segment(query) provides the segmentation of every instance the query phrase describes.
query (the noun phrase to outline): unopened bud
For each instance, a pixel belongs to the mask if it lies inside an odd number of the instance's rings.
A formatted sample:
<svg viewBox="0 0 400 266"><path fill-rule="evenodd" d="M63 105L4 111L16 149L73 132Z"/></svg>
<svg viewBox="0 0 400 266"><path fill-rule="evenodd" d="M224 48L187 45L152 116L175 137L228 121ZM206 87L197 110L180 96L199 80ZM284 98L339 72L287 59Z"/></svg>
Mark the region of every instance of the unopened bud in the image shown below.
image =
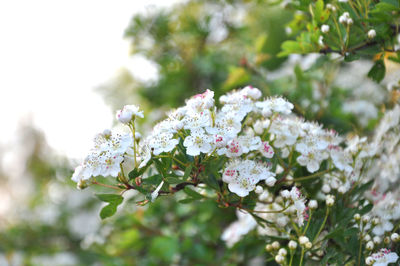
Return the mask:
<svg viewBox="0 0 400 266"><path fill-rule="evenodd" d="M84 180L79 180L77 184L77 188L80 190L82 190L88 187L88 185L86 181Z"/></svg>
<svg viewBox="0 0 400 266"><path fill-rule="evenodd" d="M374 236L376 237L373 237L373 243L377 245L381 243L382 239L378 236Z"/></svg>
<svg viewBox="0 0 400 266"><path fill-rule="evenodd" d="M354 22L352 18L348 18L350 19L347 19L347 23L348 25L352 25Z"/></svg>
<svg viewBox="0 0 400 266"><path fill-rule="evenodd" d="M265 248L267 252L271 252L273 249L272 245L271 244L267 244Z"/></svg>
<svg viewBox="0 0 400 266"><path fill-rule="evenodd" d="M373 265L374 261L375 262L373 258L369 256L370 257L367 257L365 261L366 265Z"/></svg>
<svg viewBox="0 0 400 266"><path fill-rule="evenodd" d="M322 187L322 192L326 194L330 193L331 189L329 185L328 184L324 184Z"/></svg>
<svg viewBox="0 0 400 266"><path fill-rule="evenodd" d="M372 39L376 37L376 31L374 29L370 29L372 30L369 30L367 34L369 39Z"/></svg>
<svg viewBox="0 0 400 266"><path fill-rule="evenodd" d="M318 205L318 202L315 200L310 200L309 204L308 202L308 207L313 210L316 209L317 209Z"/></svg>
<svg viewBox="0 0 400 266"><path fill-rule="evenodd" d="M370 242L367 242L366 247L367 250L371 251L374 247L374 243L372 241L368 241Z"/></svg>
<svg viewBox="0 0 400 266"><path fill-rule="evenodd" d="M309 241L308 237L304 236L300 236L299 239L299 241L300 245L304 245L309 242Z"/></svg>
<svg viewBox="0 0 400 266"><path fill-rule="evenodd" d="M287 190L283 190L280 192L281 196L285 199L288 199L290 196L290 192Z"/></svg>
<svg viewBox="0 0 400 266"><path fill-rule="evenodd" d="M306 250L307 249L311 249L312 247L312 243L311 242L307 242L305 245Z"/></svg>
<svg viewBox="0 0 400 266"><path fill-rule="evenodd" d="M324 33L328 33L330 29L329 25L325 25L325 24L321 26L321 32Z"/></svg>
<svg viewBox="0 0 400 266"><path fill-rule="evenodd" d="M283 257L283 256L278 254L278 255L275 256L275 261L280 264L281 264L285 261L285 257Z"/></svg>
<svg viewBox="0 0 400 266"><path fill-rule="evenodd" d="M135 140L139 141L140 140L142 136L139 132L135 132Z"/></svg>
<svg viewBox="0 0 400 266"><path fill-rule="evenodd" d="M280 245L278 241L274 241L272 244L272 248L276 250L278 250L280 247Z"/></svg>
<svg viewBox="0 0 400 266"><path fill-rule="evenodd" d="M355 221L359 221L361 218L360 214L356 213L353 218L354 218Z"/></svg>
<svg viewBox="0 0 400 266"><path fill-rule="evenodd" d="M333 206L335 202L335 199L333 195L327 195L326 198L326 205L329 207Z"/></svg>
<svg viewBox="0 0 400 266"><path fill-rule="evenodd" d="M263 188L262 187L258 185L257 187L256 185L255 192L256 194L260 194L263 193Z"/></svg>
<svg viewBox="0 0 400 266"><path fill-rule="evenodd" d="M280 250L279 248L278 254L284 256L288 255L287 254L287 250L283 248L281 248Z"/></svg>
<svg viewBox="0 0 400 266"><path fill-rule="evenodd" d="M296 242L292 240L290 240L288 244L289 249L293 250L297 248L297 242Z"/></svg>
<svg viewBox="0 0 400 266"><path fill-rule="evenodd" d="M370 217L367 215L366 215L362 217L362 221L365 225L366 224L370 221Z"/></svg>
<svg viewBox="0 0 400 266"><path fill-rule="evenodd" d="M393 233L391 236L391 240L394 242L398 242L400 239L400 237L398 233Z"/></svg>

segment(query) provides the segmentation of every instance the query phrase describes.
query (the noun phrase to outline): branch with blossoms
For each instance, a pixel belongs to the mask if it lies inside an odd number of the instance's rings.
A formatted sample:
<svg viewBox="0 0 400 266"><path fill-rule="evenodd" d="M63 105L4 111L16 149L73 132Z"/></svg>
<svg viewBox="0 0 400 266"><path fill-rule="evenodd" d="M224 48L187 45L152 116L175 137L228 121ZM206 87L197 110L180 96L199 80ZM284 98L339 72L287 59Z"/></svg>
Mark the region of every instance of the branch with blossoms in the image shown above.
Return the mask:
<svg viewBox="0 0 400 266"><path fill-rule="evenodd" d="M144 117L138 106L128 105L117 112L117 119L127 127L128 133L118 133L107 130L96 136L93 148L82 164L76 168L72 178L81 189L91 185L100 185L111 189L136 190L142 197L138 203L142 206L161 199L160 195L167 196L179 193L186 197L178 203L186 204L200 200L212 200L222 208L234 207L237 211L238 220L226 228L221 237L230 248L242 239L244 235L254 230L266 241L266 252L280 265L306 265L309 260L319 260L326 263L337 254L341 254L343 263L361 264L365 262L369 265L385 259L392 262L397 255L381 246L365 243L366 237L376 230L376 235L391 233L392 237L385 244L398 242L399 236L386 224L400 218L400 206L398 216L383 220L378 218L380 208L364 196L374 184L369 176L371 167L382 152L392 152L385 150L379 152L375 147L392 128L381 128L374 142L369 143L363 138L355 137L346 141L333 130L327 130L317 123L306 121L292 113L293 104L280 97L263 98L259 89L249 86L220 97L221 108L216 107L213 91L208 90L187 100L186 105L168 113L166 119L155 125L151 133L145 139L136 129L136 120ZM123 201L123 194L119 195L113 194L98 194L99 199L108 203L101 211L100 216L104 218L112 216ZM97 176L109 177L114 184L103 184L96 180ZM351 233L345 233L343 228L350 228ZM375 249L378 253L370 253Z"/></svg>

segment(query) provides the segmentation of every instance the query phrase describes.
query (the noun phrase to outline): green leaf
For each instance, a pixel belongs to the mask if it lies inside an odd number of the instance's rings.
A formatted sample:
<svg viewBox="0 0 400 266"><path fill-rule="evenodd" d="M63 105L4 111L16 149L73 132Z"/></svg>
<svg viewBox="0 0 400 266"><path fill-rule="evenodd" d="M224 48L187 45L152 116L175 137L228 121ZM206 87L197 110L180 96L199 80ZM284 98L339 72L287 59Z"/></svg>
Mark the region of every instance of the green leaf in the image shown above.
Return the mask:
<svg viewBox="0 0 400 266"><path fill-rule="evenodd" d="M119 195L113 194L96 194L96 195L100 200L104 202L120 204L123 200L123 197Z"/></svg>
<svg viewBox="0 0 400 266"><path fill-rule="evenodd" d="M223 85L224 90L229 90L229 89L237 87L246 83L250 80L250 76L246 69L241 67L234 67L230 69L228 77Z"/></svg>
<svg viewBox="0 0 400 266"><path fill-rule="evenodd" d="M164 177L167 175L166 170L164 167L165 167L163 163L158 160L154 160L155 166L158 172Z"/></svg>
<svg viewBox="0 0 400 266"><path fill-rule="evenodd" d="M193 198L196 199L200 199L204 198L204 196L197 192L187 186L186 186L183 191L188 195Z"/></svg>
<svg viewBox="0 0 400 266"><path fill-rule="evenodd" d="M280 57L282 57L287 56L293 53L302 53L302 48L299 42L290 40L283 42L281 46L282 51L277 55Z"/></svg>
<svg viewBox="0 0 400 266"><path fill-rule="evenodd" d="M384 61L382 60L377 60L371 69L368 73L368 77L370 77L370 78L378 83L383 80L383 79L385 75L385 70L386 72Z"/></svg>
<svg viewBox="0 0 400 266"><path fill-rule="evenodd" d="M146 195L150 193L150 192L145 189L141 186L138 186L135 181L134 183L133 181L132 185L134 188L142 194Z"/></svg>
<svg viewBox="0 0 400 266"><path fill-rule="evenodd" d="M347 54L348 55L345 55L344 59L347 63L348 62L354 61L360 59L360 55L358 54Z"/></svg>
<svg viewBox="0 0 400 266"><path fill-rule="evenodd" d="M131 171L128 175L130 180L135 179L137 177L142 175L148 168L152 163L152 160L149 160L149 161L144 167L140 168L136 168Z"/></svg>
<svg viewBox="0 0 400 266"><path fill-rule="evenodd" d="M166 177L165 180L167 183L172 184L177 184L182 182L183 181L179 178L170 176L168 177Z"/></svg>
<svg viewBox="0 0 400 266"><path fill-rule="evenodd" d="M194 165L188 165L190 166L186 168L183 176L183 180L187 180L191 173L193 166Z"/></svg>
<svg viewBox="0 0 400 266"><path fill-rule="evenodd" d="M116 213L117 207L118 205L113 204L109 204L102 208L102 209L100 213L101 220L102 219L104 219L112 216Z"/></svg>
<svg viewBox="0 0 400 266"><path fill-rule="evenodd" d="M159 174L158 174L145 178L143 178L142 181L143 184L158 185L162 180L162 176Z"/></svg>
<svg viewBox="0 0 400 266"><path fill-rule="evenodd" d="M183 204L187 204L192 203L192 202L197 200L198 199L190 198L185 198L187 199L180 200L177 202Z"/></svg>
<svg viewBox="0 0 400 266"><path fill-rule="evenodd" d="M109 203L109 204L102 208L101 212L100 210L100 215L101 219L106 219L104 218L110 217L115 214L118 206L119 205L123 202L123 197L119 195L113 194L96 194L96 195L101 201Z"/></svg>
<svg viewBox="0 0 400 266"><path fill-rule="evenodd" d="M178 239L172 236L159 236L152 238L152 240L149 249L151 256L158 259L162 259L162 261L167 262L171 262L176 255L179 251L179 243ZM167 263L168 265L171 263Z"/></svg>
<svg viewBox="0 0 400 266"><path fill-rule="evenodd" d="M207 185L215 190L220 190L219 184L214 174L212 173L209 174L209 175L204 178L204 183L208 184Z"/></svg>

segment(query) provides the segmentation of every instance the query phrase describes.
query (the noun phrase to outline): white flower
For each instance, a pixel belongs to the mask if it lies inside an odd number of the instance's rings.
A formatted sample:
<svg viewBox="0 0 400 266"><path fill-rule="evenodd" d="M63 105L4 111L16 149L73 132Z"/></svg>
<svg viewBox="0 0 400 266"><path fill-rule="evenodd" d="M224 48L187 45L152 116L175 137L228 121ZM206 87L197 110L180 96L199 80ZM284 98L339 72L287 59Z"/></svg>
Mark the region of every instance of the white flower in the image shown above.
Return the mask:
<svg viewBox="0 0 400 266"><path fill-rule="evenodd" d="M325 24L321 26L321 32L326 33L328 33L330 29L329 25L325 25Z"/></svg>
<svg viewBox="0 0 400 266"><path fill-rule="evenodd" d="M234 222L227 227L224 231L221 237L222 240L225 241L228 247L231 247L236 243L245 235L252 230L257 226L257 222L255 220L250 214L244 211L241 211L237 210L236 212L238 219L236 222Z"/></svg>
<svg viewBox="0 0 400 266"><path fill-rule="evenodd" d="M272 145L271 147L267 141L263 141L261 146L260 149L259 149L263 156L267 158L272 158L274 154L274 149L273 151Z"/></svg>
<svg viewBox="0 0 400 266"><path fill-rule="evenodd" d="M123 157L121 156L114 155L109 153L105 153L107 154L101 156L103 167L101 174L101 175L106 176L110 176L117 177L120 171L121 171L121 167L120 165L123 161Z"/></svg>
<svg viewBox="0 0 400 266"><path fill-rule="evenodd" d="M223 154L230 158L237 157L238 157L243 154L243 150L242 147L237 139L236 138L231 140L230 140L224 148L218 150L218 154L222 155Z"/></svg>
<svg viewBox="0 0 400 266"><path fill-rule="evenodd" d="M270 98L264 101L260 102L256 102L256 107L260 108L263 115L264 116L269 116L274 112L285 114L290 114L294 106L291 103L284 99L280 97L276 97L274 98Z"/></svg>
<svg viewBox="0 0 400 266"><path fill-rule="evenodd" d="M369 30L367 34L369 39L372 39L376 37L376 31L374 29L370 29L372 30Z"/></svg>
<svg viewBox="0 0 400 266"><path fill-rule="evenodd" d="M214 105L214 92L210 90L207 89L204 93L195 95L190 99L186 103L189 108L191 108L197 112L200 112L205 109L209 109L213 107Z"/></svg>
<svg viewBox="0 0 400 266"><path fill-rule="evenodd" d="M188 155L195 156L199 155L201 153L207 153L211 152L212 148L210 141L210 136L204 133L206 132L201 128L197 128L199 129L192 129L191 131L191 135L187 136L184 141L183 144L186 148L186 152Z"/></svg>
<svg viewBox="0 0 400 266"><path fill-rule="evenodd" d="M172 151L179 142L179 140L175 139L173 139L173 134L171 133L162 133L160 134L154 135L150 138L149 142L149 146L153 149L153 154L158 155L163 152L168 152Z"/></svg>
<svg viewBox="0 0 400 266"><path fill-rule="evenodd" d="M85 179L83 175L83 173L85 169L83 165L78 165L80 166L76 167L71 179L75 182L78 182Z"/></svg>
<svg viewBox="0 0 400 266"><path fill-rule="evenodd" d="M269 169L262 164L249 160L234 160L229 162L223 173L222 180L226 183L228 183L228 187L230 191L240 196L240 197L244 197L248 195L250 191L253 191L256 187L257 183L262 180L271 180L275 174L269 171Z"/></svg>
<svg viewBox="0 0 400 266"><path fill-rule="evenodd" d="M305 213L306 209L305 200L302 195L300 191L297 187L292 187L291 191L290 192L290 197L293 202L295 208L297 213L297 221L300 226L302 226L304 223Z"/></svg>
<svg viewBox="0 0 400 266"><path fill-rule="evenodd" d="M146 165L151 158L151 149L149 146L147 141L146 141L142 143L141 144L139 147L139 159L140 161L139 168L146 166Z"/></svg>
<svg viewBox="0 0 400 266"><path fill-rule="evenodd" d="M239 136L238 139L239 144L242 149L243 153L247 153L251 151L257 150L260 148L261 144L261 139L259 136L255 136L246 135L242 136Z"/></svg>
<svg viewBox="0 0 400 266"><path fill-rule="evenodd" d="M371 255L372 259L373 257L374 262L373 266L386 266L390 263L396 263L399 257L395 252L391 252L391 250L383 248L379 251Z"/></svg>
<svg viewBox="0 0 400 266"><path fill-rule="evenodd" d="M300 165L308 167L307 168L307 169L310 173L314 173L315 172L319 169L320 165L320 164L324 158L324 156L321 156L322 154L315 151L309 151L308 153L300 155L301 156L297 157L297 161Z"/></svg>
<svg viewBox="0 0 400 266"><path fill-rule="evenodd" d="M251 99L255 100L259 99L262 95L261 91L258 89L251 86L246 86L246 87L242 89L242 93L248 97L253 98Z"/></svg>
<svg viewBox="0 0 400 266"><path fill-rule="evenodd" d="M351 165L352 163L352 159L349 155L349 154L338 148L334 148L330 149L330 155L334 164L339 170L347 172L351 172L353 169Z"/></svg>
<svg viewBox="0 0 400 266"><path fill-rule="evenodd" d="M116 116L117 120L121 122L121 123L128 124L133 119L137 116L143 118L143 111L140 111L138 106L132 105L125 105L122 110L117 111Z"/></svg>
<svg viewBox="0 0 400 266"><path fill-rule="evenodd" d="M77 182L90 179L91 177L102 176L110 176L117 177L121 167L120 165L124 160L124 155L129 153L132 151L133 137L129 134L125 134L123 135L114 133L110 131L106 131L105 133L95 135L93 147L90 152L86 157L82 165L77 167L72 177L73 181Z"/></svg>

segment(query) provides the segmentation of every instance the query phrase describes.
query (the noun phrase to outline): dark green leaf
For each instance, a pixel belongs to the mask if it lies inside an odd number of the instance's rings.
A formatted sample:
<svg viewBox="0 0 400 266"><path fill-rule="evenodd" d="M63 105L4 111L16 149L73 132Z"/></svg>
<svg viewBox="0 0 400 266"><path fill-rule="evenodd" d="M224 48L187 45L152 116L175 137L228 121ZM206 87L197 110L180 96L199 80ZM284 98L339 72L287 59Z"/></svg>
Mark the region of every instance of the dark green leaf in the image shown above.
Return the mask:
<svg viewBox="0 0 400 266"><path fill-rule="evenodd" d="M193 165L189 165L185 170L183 177L183 180L187 180L190 175L191 171L192 171Z"/></svg>
<svg viewBox="0 0 400 266"><path fill-rule="evenodd" d="M197 192L187 186L186 186L183 191L188 195L193 198L196 199L200 199L204 198L204 196Z"/></svg>
<svg viewBox="0 0 400 266"><path fill-rule="evenodd" d="M371 69L368 73L368 77L379 83L383 78L384 78L386 69L385 70L385 65L383 60L377 60Z"/></svg>
<svg viewBox="0 0 400 266"><path fill-rule="evenodd" d="M166 177L165 180L167 183L172 184L177 184L182 182L182 179L176 177L168 176L170 177Z"/></svg>

